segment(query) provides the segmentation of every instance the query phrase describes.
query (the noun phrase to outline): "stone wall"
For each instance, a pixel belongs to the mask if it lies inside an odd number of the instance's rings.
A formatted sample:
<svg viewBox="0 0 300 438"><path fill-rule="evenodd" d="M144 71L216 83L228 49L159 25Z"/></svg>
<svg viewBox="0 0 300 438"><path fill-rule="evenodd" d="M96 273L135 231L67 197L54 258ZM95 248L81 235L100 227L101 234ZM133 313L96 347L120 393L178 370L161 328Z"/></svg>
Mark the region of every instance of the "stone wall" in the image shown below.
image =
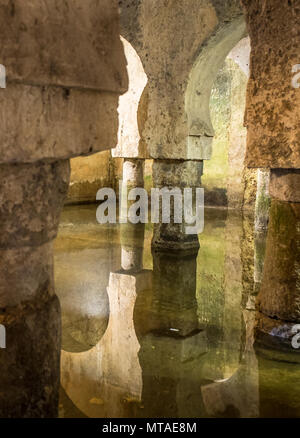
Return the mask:
<svg viewBox="0 0 300 438"><path fill-rule="evenodd" d="M106 151L87 157L77 157L71 161L71 181L68 196L68 203L96 202L96 194L99 189L105 187L117 188L118 180L122 179L122 170L123 158L146 158L145 144L140 137L139 131L147 115L147 110L144 116L145 108L147 105L146 92L143 93L147 83L147 77L145 73L140 59L134 48L125 38L121 37L127 62L127 72L129 80L129 86L128 91L121 96L119 100L118 111L118 137L117 146L110 151Z"/></svg>
<svg viewBox="0 0 300 438"><path fill-rule="evenodd" d="M78 157L71 160L71 177L67 200L67 204L85 203L96 202L96 194L100 188L107 187L117 188L118 181L122 176L122 158L112 158L111 151L104 151L87 157Z"/></svg>

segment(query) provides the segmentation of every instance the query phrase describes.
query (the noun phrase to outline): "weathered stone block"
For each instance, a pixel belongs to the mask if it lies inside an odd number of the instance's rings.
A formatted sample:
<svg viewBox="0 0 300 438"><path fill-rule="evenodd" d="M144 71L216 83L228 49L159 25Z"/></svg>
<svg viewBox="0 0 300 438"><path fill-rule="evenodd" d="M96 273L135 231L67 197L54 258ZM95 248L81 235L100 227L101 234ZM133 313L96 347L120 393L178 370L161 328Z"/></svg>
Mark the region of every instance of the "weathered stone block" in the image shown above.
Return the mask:
<svg viewBox="0 0 300 438"><path fill-rule="evenodd" d="M18 84L9 84L7 88L0 90L0 163L27 162L33 162L39 160L54 160L89 154L114 147L117 142L118 117L117 110L119 95L114 93L102 93L89 90L84 90L56 87L40 87Z"/></svg>
<svg viewBox="0 0 300 438"><path fill-rule="evenodd" d="M155 160L153 164L153 178L155 187L159 188L166 187L176 187L185 188L200 187L201 183L201 177L203 173L203 161L193 161L171 160Z"/></svg>
<svg viewBox="0 0 300 438"><path fill-rule="evenodd" d="M52 244L48 243L35 248L29 247L16 248L4 250L0 248L0 308L11 307L35 299L41 299L54 294L53 275L53 265Z"/></svg>
<svg viewBox="0 0 300 438"><path fill-rule="evenodd" d="M245 123L248 129L248 147L246 157L246 166L251 167L292 168L300 168L300 149L299 145L300 133L300 120L299 116L300 96L300 90L292 86L293 75L293 66L299 64L300 29L300 6L298 2L284 0L273 0L269 3L263 0L243 1L251 42L251 69L247 95L247 105Z"/></svg>
<svg viewBox="0 0 300 438"><path fill-rule="evenodd" d="M8 82L19 82L38 86L49 85L55 85L74 88L84 88L112 92L120 94L126 91L127 87L126 62L123 49L119 35L119 28L118 5L116 0L84 0L27 0L0 0L0 21L1 35L0 62L6 67Z"/></svg>
<svg viewBox="0 0 300 438"><path fill-rule="evenodd" d="M271 171L270 186L270 195L274 198L278 200L296 203L300 202L300 169L274 169Z"/></svg>
<svg viewBox="0 0 300 438"><path fill-rule="evenodd" d="M69 181L69 160L44 163L38 162L33 164L3 165L0 166L0 248L10 248L26 246L36 246L52 240L56 237L60 214L67 193Z"/></svg>

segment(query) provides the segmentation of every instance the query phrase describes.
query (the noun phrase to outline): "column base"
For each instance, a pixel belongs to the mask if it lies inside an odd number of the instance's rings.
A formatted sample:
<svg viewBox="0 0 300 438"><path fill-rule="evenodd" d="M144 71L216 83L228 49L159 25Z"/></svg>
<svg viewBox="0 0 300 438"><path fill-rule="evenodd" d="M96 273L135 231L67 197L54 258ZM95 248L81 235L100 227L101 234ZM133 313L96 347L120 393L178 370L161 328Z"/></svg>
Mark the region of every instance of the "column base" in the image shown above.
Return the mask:
<svg viewBox="0 0 300 438"><path fill-rule="evenodd" d="M159 252L162 251L166 252L169 251L178 251L186 253L190 253L193 254L199 250L200 248L199 240L197 235L189 235L183 236L186 238L180 238L179 236L177 240L170 238L165 238L158 233L154 233L152 243L152 250Z"/></svg>
<svg viewBox="0 0 300 438"><path fill-rule="evenodd" d="M296 324L297 323L271 318L261 312L257 312L256 318L255 337L255 350L265 357L273 360L277 360L285 362L300 363L300 349L293 348L293 339L296 334L291 331Z"/></svg>

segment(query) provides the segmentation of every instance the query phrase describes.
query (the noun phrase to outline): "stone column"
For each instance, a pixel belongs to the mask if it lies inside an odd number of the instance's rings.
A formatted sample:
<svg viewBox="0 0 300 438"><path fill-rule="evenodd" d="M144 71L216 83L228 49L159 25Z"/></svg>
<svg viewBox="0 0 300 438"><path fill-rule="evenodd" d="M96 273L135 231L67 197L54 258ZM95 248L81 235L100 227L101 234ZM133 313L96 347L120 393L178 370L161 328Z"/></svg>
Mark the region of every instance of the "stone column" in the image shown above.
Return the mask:
<svg viewBox="0 0 300 438"><path fill-rule="evenodd" d="M2 351L0 356L1 368L0 384L2 391L0 397L0 417L57 417L59 383L60 333L60 305L54 291L52 241L56 236L60 214L67 191L69 180L69 160L50 163L39 162L32 164L0 165L0 322L6 329L6 349Z"/></svg>
<svg viewBox="0 0 300 438"><path fill-rule="evenodd" d="M270 175L270 169L257 169L257 189L255 209L255 225L254 248L254 279L253 296L257 295L259 290L263 274L264 261L266 245L266 239L269 220L269 212L271 200L269 195Z"/></svg>
<svg viewBox="0 0 300 438"><path fill-rule="evenodd" d="M263 232L267 230L268 224L269 215L270 199L269 193L270 173L269 169L257 169L257 189L255 209L255 232Z"/></svg>
<svg viewBox="0 0 300 438"><path fill-rule="evenodd" d="M0 91L0 321L6 332L6 349L1 351L0 402L0 415L7 417L53 417L57 415L58 390L59 386L60 310L54 291L52 243L56 236L60 214L68 189L70 173L69 158L77 156L90 154L114 147L117 140L118 116L117 110L119 95L125 92L128 84L124 52L120 41L117 2L104 0L86 0L83 10L77 2L48 0L44 2L31 1L29 8L28 3L20 1L1 3L1 63L6 67L6 88Z"/></svg>
<svg viewBox="0 0 300 438"><path fill-rule="evenodd" d="M258 345L269 346L295 354L300 352L292 347L293 327L300 323L300 291L299 286L300 240L300 170L289 171L276 169L271 172L270 192L273 197L270 210L270 219L267 239L263 278L258 298L258 320L256 333Z"/></svg>
<svg viewBox="0 0 300 438"><path fill-rule="evenodd" d="M134 201L128 201L128 194L131 189L140 188L144 188L144 160L135 158L125 158L123 165L123 174L122 187L120 207L120 220L126 223L130 219L128 216L128 209L133 202Z"/></svg>
<svg viewBox="0 0 300 438"><path fill-rule="evenodd" d="M143 260L144 238L144 234L145 228L144 224L129 224L121 224L121 266L124 271L133 271L138 272L143 269Z"/></svg>
<svg viewBox="0 0 300 438"><path fill-rule="evenodd" d="M298 2L291 0L274 0L270 2L263 0L248 1L242 0L249 34L251 42L250 69L250 77L248 82L245 124L248 130L247 149L245 162L246 166L256 168L283 169L300 168L299 142L298 140L300 129L299 116L300 94L297 78L299 59L300 34L298 30L300 25L300 16Z"/></svg>
<svg viewBox="0 0 300 438"><path fill-rule="evenodd" d="M190 188L195 189L201 187L201 178L203 171L203 161L168 160L155 160L153 164L153 184L155 188L161 189L165 187L170 190L178 188L181 190L183 200L183 192L184 188ZM154 225L154 233L152 243L153 248L168 250L192 250L200 248L197 234L186 234L186 227L187 225L184 221L184 217L182 213L182 223L174 223L174 200L171 204L171 223L162 223L162 204L160 201L159 222Z"/></svg>
<svg viewBox="0 0 300 438"><path fill-rule="evenodd" d="M299 113L300 95L297 78L299 59L300 34L298 30L300 25L299 2L286 0L273 0L269 2L262 0L250 1L242 0L251 43L251 68L247 92L247 103L245 124L248 129L247 151L245 162L248 167L271 169L270 186L271 206L263 276L258 299L258 319L256 333L256 342L266 346L293 351L291 343L292 327L300 321L299 304L300 300L299 289L299 234L300 170L299 137L300 132Z"/></svg>
<svg viewBox="0 0 300 438"><path fill-rule="evenodd" d="M126 158L124 159L123 168L123 182L127 184L129 189L132 188L140 187L144 187L144 159Z"/></svg>

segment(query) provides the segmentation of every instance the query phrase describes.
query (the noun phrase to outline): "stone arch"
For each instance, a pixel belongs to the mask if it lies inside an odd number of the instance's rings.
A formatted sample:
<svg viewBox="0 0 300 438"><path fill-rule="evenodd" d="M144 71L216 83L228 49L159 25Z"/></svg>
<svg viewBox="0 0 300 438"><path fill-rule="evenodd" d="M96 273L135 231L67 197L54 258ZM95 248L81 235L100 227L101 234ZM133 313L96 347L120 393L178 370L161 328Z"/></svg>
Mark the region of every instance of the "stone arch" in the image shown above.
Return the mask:
<svg viewBox="0 0 300 438"><path fill-rule="evenodd" d="M147 154L145 144L139 140L141 140L141 120L139 120L140 107L140 103L146 87L148 80L140 57L130 42L121 36L121 40L123 44L126 58L127 60L127 70L129 81L128 91L120 97L118 110L119 116L119 121L118 142L117 147L112 150L112 157L137 158L145 158Z"/></svg>
<svg viewBox="0 0 300 438"><path fill-rule="evenodd" d="M205 162L203 176L201 182L205 192L206 205L253 210L255 202L256 190L256 172L245 168L244 163L247 144L247 130L244 124L244 118L246 103L246 93L249 76L250 50L250 41L249 36L241 39L235 47L230 51L217 75L212 87L209 105L211 119L215 135L212 139L212 154L210 160Z"/></svg>
<svg viewBox="0 0 300 438"><path fill-rule="evenodd" d="M122 174L122 158L144 158L146 154L146 147L145 143L141 141L141 133L140 124L138 121L141 103L146 100L142 98L148 80L140 57L131 43L121 35L120 37L127 61L127 74L129 81L129 87L127 92L120 97L118 108L118 135L116 143L113 149L103 151L97 154L93 154L83 157L77 157L71 160L71 181L68 198L68 203L81 202L91 202L95 201L97 191L102 187L108 187L117 188L117 183Z"/></svg>
<svg viewBox="0 0 300 438"><path fill-rule="evenodd" d="M214 135L214 131L211 120L209 106L212 87L217 74L219 70L224 62L227 55L246 34L246 26L244 16L240 16L230 22L225 23L214 35L210 37L201 51L191 71L185 97L185 109L188 121L188 155L196 159L206 160L211 158L212 148L212 140Z"/></svg>

